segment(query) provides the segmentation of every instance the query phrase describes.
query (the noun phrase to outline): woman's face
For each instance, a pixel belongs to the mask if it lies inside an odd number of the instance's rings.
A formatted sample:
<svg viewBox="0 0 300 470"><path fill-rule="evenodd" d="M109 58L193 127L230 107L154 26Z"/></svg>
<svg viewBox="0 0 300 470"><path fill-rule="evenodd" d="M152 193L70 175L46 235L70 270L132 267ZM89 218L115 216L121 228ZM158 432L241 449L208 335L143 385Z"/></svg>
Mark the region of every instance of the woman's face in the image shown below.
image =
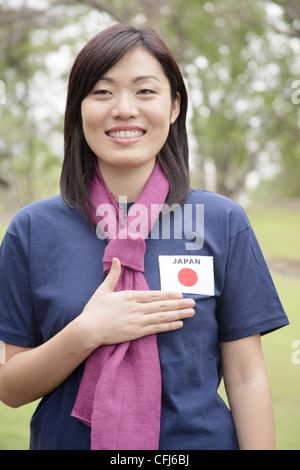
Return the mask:
<svg viewBox="0 0 300 470"><path fill-rule="evenodd" d="M89 146L98 158L98 162L100 170L133 168L142 166L149 175L155 164L156 155L163 146L168 136L170 124L176 120L180 111L180 96L173 102L171 98L170 83L157 59L142 48L138 48L129 52L98 81L92 90L82 102L81 108L84 136Z"/></svg>

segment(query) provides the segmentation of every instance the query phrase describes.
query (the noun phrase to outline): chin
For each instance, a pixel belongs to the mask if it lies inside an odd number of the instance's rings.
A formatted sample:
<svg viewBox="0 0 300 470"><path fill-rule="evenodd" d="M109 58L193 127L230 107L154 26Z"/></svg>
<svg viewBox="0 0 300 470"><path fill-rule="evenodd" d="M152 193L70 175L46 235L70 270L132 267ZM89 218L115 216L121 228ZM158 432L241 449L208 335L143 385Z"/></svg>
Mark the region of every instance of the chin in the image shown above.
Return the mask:
<svg viewBox="0 0 300 470"><path fill-rule="evenodd" d="M100 159L99 158L100 168L103 163L106 167L109 166L115 169L131 169L144 168L146 169L151 167L153 168L155 164L156 160L156 158L152 158L148 160L144 161L146 160L141 161L140 157L132 158L132 156L127 158L126 157L120 158L114 160L104 161Z"/></svg>

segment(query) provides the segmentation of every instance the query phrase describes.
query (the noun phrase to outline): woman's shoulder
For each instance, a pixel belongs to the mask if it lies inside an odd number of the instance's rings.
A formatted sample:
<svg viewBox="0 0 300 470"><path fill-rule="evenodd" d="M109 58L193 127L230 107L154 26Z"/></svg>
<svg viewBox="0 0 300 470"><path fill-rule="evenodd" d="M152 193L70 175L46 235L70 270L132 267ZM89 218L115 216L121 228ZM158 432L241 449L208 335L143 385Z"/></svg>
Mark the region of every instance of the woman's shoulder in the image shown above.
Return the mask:
<svg viewBox="0 0 300 470"><path fill-rule="evenodd" d="M190 204L194 205L201 204L204 210L205 219L213 223L229 224L233 230L237 229L239 231L244 229L250 227L250 223L247 214L241 205L235 201L218 193L201 189L192 188L184 204Z"/></svg>
<svg viewBox="0 0 300 470"><path fill-rule="evenodd" d="M222 211L226 210L226 212L230 212L234 211L241 214L245 212L241 205L232 199L229 198L218 193L202 189L192 188L184 204L205 204L212 208Z"/></svg>
<svg viewBox="0 0 300 470"><path fill-rule="evenodd" d="M23 233L29 232L32 226L43 228L50 225L56 225L61 223L62 219L66 220L66 216L73 214L75 210L70 208L65 205L60 195L56 195L29 204L20 209L13 217L10 223L7 231L12 235L18 237Z"/></svg>

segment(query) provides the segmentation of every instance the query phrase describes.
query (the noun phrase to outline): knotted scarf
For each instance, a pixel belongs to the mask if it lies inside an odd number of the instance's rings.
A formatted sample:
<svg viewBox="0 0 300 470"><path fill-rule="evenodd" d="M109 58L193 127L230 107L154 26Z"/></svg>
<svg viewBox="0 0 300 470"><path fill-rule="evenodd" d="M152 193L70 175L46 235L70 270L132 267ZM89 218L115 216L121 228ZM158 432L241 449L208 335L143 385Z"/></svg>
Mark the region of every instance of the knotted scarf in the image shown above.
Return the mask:
<svg viewBox="0 0 300 470"><path fill-rule="evenodd" d="M156 335L150 335L139 339L115 345L100 346L88 357L76 400L72 415L91 427L91 450L158 450L160 426L161 400L161 372L156 339ZM144 276L144 259L146 247L145 239L156 221L169 191L169 183L161 168L157 162L141 194L129 210L127 220L107 188L97 165L96 165L89 192L93 207L105 209L114 208L107 211L108 215L105 219L106 238L108 242L103 257L103 269L106 274L109 272L113 258L117 257L121 261L122 269L115 291L126 290L150 290ZM99 226L98 209L93 222ZM138 215L139 224L135 224Z"/></svg>

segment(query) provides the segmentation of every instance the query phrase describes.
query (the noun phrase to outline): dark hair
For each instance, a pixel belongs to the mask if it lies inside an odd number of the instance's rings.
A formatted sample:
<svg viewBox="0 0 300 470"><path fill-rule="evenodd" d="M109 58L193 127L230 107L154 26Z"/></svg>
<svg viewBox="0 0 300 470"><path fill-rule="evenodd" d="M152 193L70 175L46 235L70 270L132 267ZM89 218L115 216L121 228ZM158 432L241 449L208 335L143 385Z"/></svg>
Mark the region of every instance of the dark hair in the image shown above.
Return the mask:
<svg viewBox="0 0 300 470"><path fill-rule="evenodd" d="M165 44L155 31L149 28L138 29L125 24L116 24L100 32L87 43L76 58L70 74L66 106L64 132L65 150L60 182L61 194L64 201L69 207L77 207L86 219L90 221L89 215L85 201L89 203L88 186L93 170L96 157L86 142L83 132L81 113L81 102L93 88L99 79L111 68L128 52L133 48L142 47L159 61L170 83L172 97L174 101L178 92L181 97L180 113L175 123L171 124L169 134L166 142L158 154L157 158L170 184L170 188L166 203L170 205L174 203L183 203L190 189L188 142L186 128L186 119L188 100L186 89L179 67Z"/></svg>

